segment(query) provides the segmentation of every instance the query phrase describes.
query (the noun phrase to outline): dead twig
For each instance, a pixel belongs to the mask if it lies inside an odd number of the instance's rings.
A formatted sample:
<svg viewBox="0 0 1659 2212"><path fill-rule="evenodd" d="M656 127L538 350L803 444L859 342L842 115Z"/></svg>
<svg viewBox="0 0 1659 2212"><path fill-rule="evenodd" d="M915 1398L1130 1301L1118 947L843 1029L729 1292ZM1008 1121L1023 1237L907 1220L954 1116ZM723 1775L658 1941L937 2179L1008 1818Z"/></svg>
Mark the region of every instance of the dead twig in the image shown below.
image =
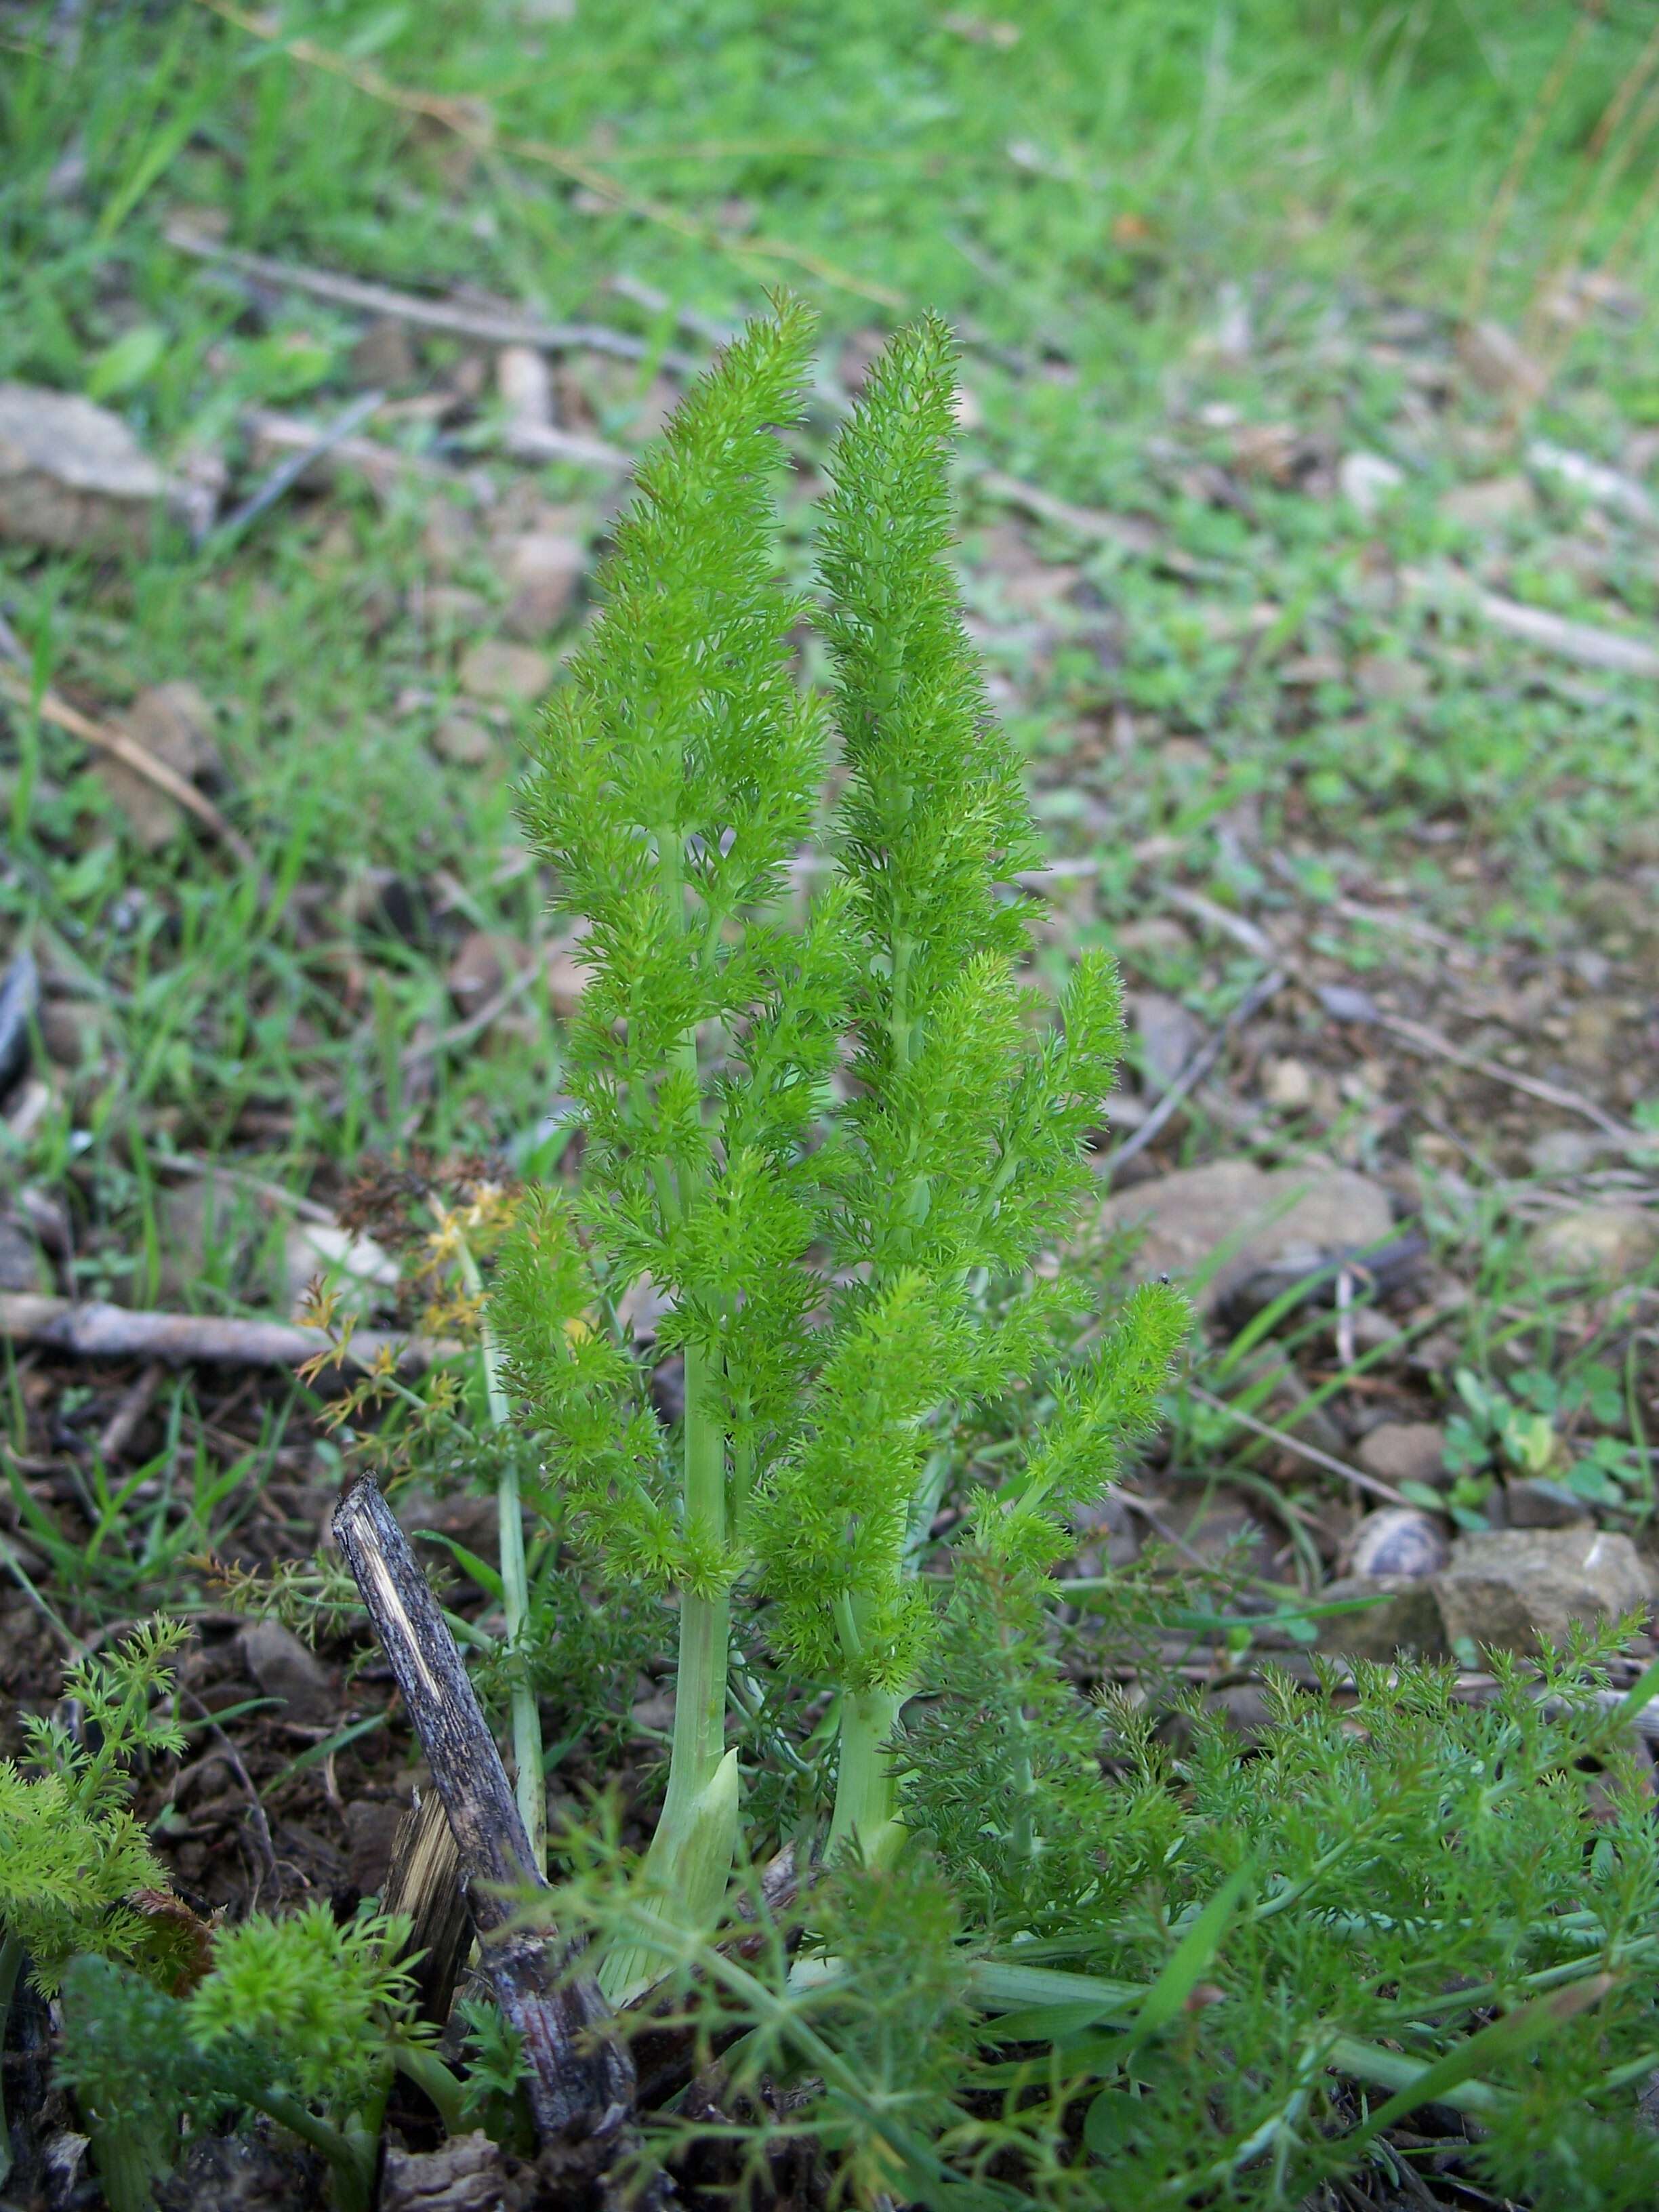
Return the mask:
<svg viewBox="0 0 1659 2212"><path fill-rule="evenodd" d="M249 1823L254 1832L259 1855L276 1894L280 1898L283 1887L269 1822L262 1801L239 1751L204 1703L192 1692L182 1689L179 1693L203 1719L217 1754L229 1768L249 1802ZM256 1881L249 1908L258 1905L260 1884Z"/></svg>
<svg viewBox="0 0 1659 2212"><path fill-rule="evenodd" d="M97 1455L106 1467L120 1460L154 1400L167 1370L161 1362L150 1362L123 1395L116 1408L100 1432L97 1443Z"/></svg>
<svg viewBox="0 0 1659 2212"><path fill-rule="evenodd" d="M1503 633L1575 664L1644 678L1659 678L1659 648L1621 633L1566 618L1544 609L1522 604L1482 588L1465 571L1449 566L1438 577L1421 571L1403 571L1402 583L1421 595L1443 598L1454 606L1463 606Z"/></svg>
<svg viewBox="0 0 1659 2212"><path fill-rule="evenodd" d="M371 390L360 395L316 434L309 447L295 450L277 463L252 495L203 540L206 547L216 554L230 551L256 520L284 496L314 462L339 447L384 404L384 392Z"/></svg>
<svg viewBox="0 0 1659 2212"><path fill-rule="evenodd" d="M257 874L259 864L252 848L224 816L191 781L121 729L92 720L48 687L36 701L30 685L5 667L0 667L0 694L22 711L33 711L44 720L117 759L189 812L222 842L244 867Z"/></svg>
<svg viewBox="0 0 1659 2212"><path fill-rule="evenodd" d="M1611 1115L1593 1101L1581 1095L1465 1050L1425 1024L1383 1011L1363 990L1345 987L1317 987L1317 994L1327 1012L1341 1020L1381 1027L1419 1056L1441 1058L1492 1081L1589 1120L1593 1125L1625 1144L1642 1142L1640 1133Z"/></svg>
<svg viewBox="0 0 1659 2212"><path fill-rule="evenodd" d="M330 1349L334 1341L320 1329L273 1321L131 1310L100 1302L80 1303L58 1297L0 1293L0 1340L33 1343L79 1358L156 1359L168 1365L191 1364L294 1369ZM401 1370L419 1371L458 1355L461 1346L446 1340L406 1339L380 1332L359 1331L337 1348L340 1367L368 1370L386 1354L393 1358Z"/></svg>
<svg viewBox="0 0 1659 2212"><path fill-rule="evenodd" d="M530 464L560 463L626 475L634 467L633 459L619 448L599 439L590 438L539 422L520 420L508 424L502 435L502 447L513 459Z"/></svg>
<svg viewBox="0 0 1659 2212"><path fill-rule="evenodd" d="M1194 1054L1158 1099L1145 1120L1123 1142L1097 1163L1097 1171L1109 1180L1116 1170L1152 1142L1189 1094L1218 1062L1232 1036L1283 988L1289 979L1287 970L1276 968L1253 985L1217 1030Z"/></svg>
<svg viewBox="0 0 1659 2212"><path fill-rule="evenodd" d="M302 294L369 316L496 347L520 345L551 354L585 351L636 362L651 359L674 374L693 374L697 364L672 349L657 353L647 341L604 325L586 323L549 323L506 309L495 311L402 292L382 284L230 248L175 222L166 232L167 242L179 251L234 272L261 286Z"/></svg>
<svg viewBox="0 0 1659 2212"><path fill-rule="evenodd" d="M1398 1506L1409 1506L1411 1501L1389 1484L1297 1438L1294 1434L1263 1422L1192 1382L1187 1383L1188 1394L1199 1402L1261 1437L1338 1476L1355 1486Z"/></svg>
<svg viewBox="0 0 1659 2212"><path fill-rule="evenodd" d="M379 497L387 498L403 477L412 475L426 481L447 483L458 481L457 472L428 459L373 439L348 434L329 438L323 427L300 417L256 409L243 418L249 436L269 450L300 459L296 477L319 459L327 459L364 477Z"/></svg>

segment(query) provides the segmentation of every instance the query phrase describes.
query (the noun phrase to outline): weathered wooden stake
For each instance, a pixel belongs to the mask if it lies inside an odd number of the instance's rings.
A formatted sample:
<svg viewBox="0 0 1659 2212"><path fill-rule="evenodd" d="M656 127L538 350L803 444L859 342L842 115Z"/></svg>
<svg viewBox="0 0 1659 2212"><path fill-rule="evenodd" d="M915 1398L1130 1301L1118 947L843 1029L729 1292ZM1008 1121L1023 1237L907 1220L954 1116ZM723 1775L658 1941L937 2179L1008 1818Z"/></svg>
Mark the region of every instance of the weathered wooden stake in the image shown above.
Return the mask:
<svg viewBox="0 0 1659 2212"><path fill-rule="evenodd" d="M507 1775L454 1643L399 1525L372 1480L353 1485L334 1511L333 1528L398 1684L445 1808L459 1854L460 1876L480 1942L480 1962L505 2017L522 2037L531 2070L529 2094L537 2128L544 2139L575 2141L605 2133L623 2147L634 2101L635 2075L629 2051L610 2028L611 2011L591 1978L562 1976L551 1934L514 1925L514 1894L548 1887L532 1851Z"/></svg>

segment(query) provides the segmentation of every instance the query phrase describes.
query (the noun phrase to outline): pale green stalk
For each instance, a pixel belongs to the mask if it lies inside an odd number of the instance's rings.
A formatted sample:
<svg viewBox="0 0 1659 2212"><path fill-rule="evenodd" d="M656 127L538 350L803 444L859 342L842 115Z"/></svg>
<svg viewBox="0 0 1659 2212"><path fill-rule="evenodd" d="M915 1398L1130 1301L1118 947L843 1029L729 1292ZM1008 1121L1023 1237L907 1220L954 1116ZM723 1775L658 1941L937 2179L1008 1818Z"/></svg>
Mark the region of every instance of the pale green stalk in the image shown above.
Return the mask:
<svg viewBox="0 0 1659 2212"><path fill-rule="evenodd" d="M665 1800L644 1867L649 1911L687 1929L704 1928L716 1918L730 1878L738 1834L738 1782L735 1753L725 1751L725 1721L732 1607L728 1583L714 1591L681 1590L674 1723ZM719 1412L722 1372L719 1354L690 1344L684 1352L684 1503L686 1534L723 1547L727 1535L725 1428ZM617 2004L665 1971L666 1955L634 1940L608 1953L598 1977L602 1991ZM659 879L667 910L684 932L684 890L677 832L669 825L658 833ZM680 1071L697 1075L696 1034L683 1040L676 1056ZM678 1203L665 1162L656 1180L666 1206Z"/></svg>
<svg viewBox="0 0 1659 2212"><path fill-rule="evenodd" d="M525 1671L525 1642L528 1631L530 1605L518 1470L515 1455L505 1449L497 1480L500 1560L507 1648L511 1665L510 1712L517 1801L537 1866L544 1866L546 1842L546 1789L540 1721L534 1689ZM487 1316L482 1322L482 1358L490 1421L505 1443L512 1426L511 1401L503 1380L499 1349ZM484 1289L477 1261L463 1239L458 1244L459 1267L469 1296L482 1302Z"/></svg>

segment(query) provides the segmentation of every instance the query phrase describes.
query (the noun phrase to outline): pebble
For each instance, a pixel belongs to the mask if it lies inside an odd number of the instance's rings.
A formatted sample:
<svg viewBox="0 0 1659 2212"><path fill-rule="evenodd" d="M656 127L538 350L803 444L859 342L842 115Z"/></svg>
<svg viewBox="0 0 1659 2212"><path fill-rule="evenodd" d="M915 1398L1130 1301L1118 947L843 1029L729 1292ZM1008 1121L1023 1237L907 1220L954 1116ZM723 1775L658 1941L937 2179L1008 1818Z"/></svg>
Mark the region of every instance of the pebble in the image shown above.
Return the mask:
<svg viewBox="0 0 1659 2212"><path fill-rule="evenodd" d="M551 685L554 665L550 655L525 645L489 639L474 645L464 655L458 670L462 690L475 698L505 703L522 703L542 696Z"/></svg>
<svg viewBox="0 0 1659 2212"><path fill-rule="evenodd" d="M1433 1582L1449 1644L1467 1637L1476 1644L1526 1653L1535 1652L1541 1640L1564 1644L1574 1623L1602 1624L1650 1602L1653 1592L1650 1571L1628 1536L1589 1528L1511 1529L1467 1533L1453 1540L1449 1565Z"/></svg>
<svg viewBox="0 0 1659 2212"><path fill-rule="evenodd" d="M1366 1577L1407 1581L1425 1581L1447 1565L1450 1553L1446 1532L1437 1517L1414 1508L1389 1508L1367 1514L1360 1522L1346 1547L1348 1571Z"/></svg>
<svg viewBox="0 0 1659 2212"><path fill-rule="evenodd" d="M1396 1486L1408 1480L1432 1486L1444 1482L1444 1431L1438 1424L1418 1421L1384 1421L1370 1430L1359 1443L1357 1455L1359 1464L1367 1472Z"/></svg>
<svg viewBox="0 0 1659 2212"><path fill-rule="evenodd" d="M1547 1276L1597 1279L1607 1284L1620 1284L1641 1273L1659 1252L1659 1218L1637 1205L1591 1206L1552 1215L1534 1231L1529 1240L1530 1255L1540 1272Z"/></svg>

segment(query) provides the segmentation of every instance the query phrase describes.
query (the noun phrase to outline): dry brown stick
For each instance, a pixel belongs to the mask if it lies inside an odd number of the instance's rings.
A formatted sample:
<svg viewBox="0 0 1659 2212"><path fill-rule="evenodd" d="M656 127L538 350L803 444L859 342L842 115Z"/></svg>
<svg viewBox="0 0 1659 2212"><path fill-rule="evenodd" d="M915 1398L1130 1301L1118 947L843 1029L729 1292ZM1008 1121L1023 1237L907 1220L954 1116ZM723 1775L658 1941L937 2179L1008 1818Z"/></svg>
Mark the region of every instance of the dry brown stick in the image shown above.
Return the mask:
<svg viewBox="0 0 1659 2212"><path fill-rule="evenodd" d="M37 713L40 718L117 759L196 817L219 839L245 867L256 873L259 865L252 848L216 806L184 776L121 729L94 720L48 688L36 702L28 684L7 668L0 666L0 693L21 709Z"/></svg>
<svg viewBox="0 0 1659 2212"><path fill-rule="evenodd" d="M228 269L260 284L301 293L361 313L498 347L518 344L547 353L594 352L635 362L652 357L654 350L646 340L601 325L586 323L551 324L510 311L493 312L453 301L404 293L379 283L227 247L177 222L167 229L167 242L177 250ZM663 368L677 374L694 374L696 365L685 356L671 350L654 356Z"/></svg>
<svg viewBox="0 0 1659 2212"><path fill-rule="evenodd" d="M1401 581L1408 590L1474 612L1496 629L1535 647L1581 665L1647 678L1659 678L1659 649L1638 637L1559 616L1547 610L1518 602L1483 588L1464 571L1450 564L1437 574L1419 570L1402 571Z"/></svg>
<svg viewBox="0 0 1659 2212"><path fill-rule="evenodd" d="M374 1482L365 1478L354 1484L334 1510L333 1529L403 1696L447 1812L486 1973L505 2017L522 2038L530 2069L529 2094L538 2131L547 2139L619 2135L633 2105L635 2076L626 2046L605 2030L611 2010L591 1978L562 1972L548 1932L522 1924L523 1900L546 1888L495 1742L452 1637L400 1526Z"/></svg>
<svg viewBox="0 0 1659 2212"><path fill-rule="evenodd" d="M1286 969L1276 968L1255 983L1210 1037L1194 1053L1161 1095L1144 1121L1120 1146L1097 1163L1097 1172L1109 1177L1115 1170L1148 1146L1162 1130L1187 1097L1218 1062L1231 1036L1281 989L1289 979Z"/></svg>
<svg viewBox="0 0 1659 2212"><path fill-rule="evenodd" d="M1429 1026L1379 1008L1366 993L1334 987L1320 987L1317 993L1327 1011L1340 1019L1381 1027L1411 1050L1423 1056L1443 1058L1486 1079L1587 1119L1607 1134L1626 1144L1641 1141L1640 1133L1611 1115L1593 1101L1579 1094L1463 1049Z"/></svg>
<svg viewBox="0 0 1659 2212"><path fill-rule="evenodd" d="M1411 1501L1392 1486L1296 1437L1291 1432L1265 1424L1237 1407L1189 1382L1188 1395L1213 1411L1319 1467L1339 1476L1357 1487L1398 1506L1408 1506Z"/></svg>
<svg viewBox="0 0 1659 2212"><path fill-rule="evenodd" d="M102 1302L79 1302L55 1297L0 1293L0 1340L33 1343L82 1358L155 1359L171 1364L191 1363L294 1369L330 1350L333 1340L319 1328L264 1320L131 1310ZM339 1366L368 1370L389 1350L402 1368L421 1370L457 1355L461 1346L447 1340L404 1339L380 1332L359 1331L337 1348Z"/></svg>

